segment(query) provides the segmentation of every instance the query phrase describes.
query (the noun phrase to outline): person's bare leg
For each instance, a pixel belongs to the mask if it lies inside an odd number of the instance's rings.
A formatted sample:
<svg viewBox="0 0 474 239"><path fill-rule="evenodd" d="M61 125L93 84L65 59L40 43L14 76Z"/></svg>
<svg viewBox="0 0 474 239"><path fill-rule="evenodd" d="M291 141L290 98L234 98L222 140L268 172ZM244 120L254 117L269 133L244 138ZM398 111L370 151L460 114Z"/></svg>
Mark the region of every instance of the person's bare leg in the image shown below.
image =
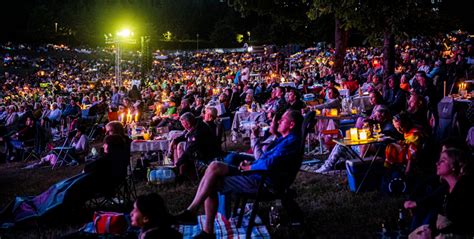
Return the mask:
<svg viewBox="0 0 474 239"><path fill-rule="evenodd" d="M218 200L217 193L212 193L212 194L208 196L204 203L205 203L205 211L206 219L203 231L210 234L214 233L214 222L218 207Z"/></svg>
<svg viewBox="0 0 474 239"><path fill-rule="evenodd" d="M214 162L209 165L203 178L202 179L197 192L193 201L187 209L191 211L194 211L198 209L199 205L201 205L207 198L213 194L217 193L217 187L219 184L222 177L228 174L229 170L227 165L222 163Z"/></svg>

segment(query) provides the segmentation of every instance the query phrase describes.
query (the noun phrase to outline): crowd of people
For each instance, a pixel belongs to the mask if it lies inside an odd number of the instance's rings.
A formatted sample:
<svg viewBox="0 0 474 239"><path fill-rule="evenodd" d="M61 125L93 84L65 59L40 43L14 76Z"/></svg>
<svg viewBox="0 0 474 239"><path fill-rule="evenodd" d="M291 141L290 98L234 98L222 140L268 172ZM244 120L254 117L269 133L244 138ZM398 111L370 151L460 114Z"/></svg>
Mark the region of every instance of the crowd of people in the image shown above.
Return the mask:
<svg viewBox="0 0 474 239"><path fill-rule="evenodd" d="M308 135L341 127L342 121L307 119L310 112L335 109L341 112L346 102L353 97L368 95L370 107L360 107L359 118L353 123L356 128L380 127L382 133L395 139L383 146L384 169L388 172L398 171L410 184L410 190L415 196L404 204L405 208L418 211L412 230L425 223L431 224L431 233L473 234L471 223L463 212L474 212L469 202L472 198L468 192L474 143L474 105L466 82L473 77L474 50L472 40L467 33L454 32L441 37L418 38L398 43L395 48L396 58L395 74L387 75L381 49L361 47L347 49L342 72L334 72L334 49L310 48L289 56L276 53L266 55L249 52L220 53L205 51L168 56L166 60L157 57L148 76L142 76L137 60L124 61L122 85L117 85L113 73L113 63L107 57L99 58L102 53L109 57L111 52L101 49L80 51L54 45L36 48L10 44L3 45L0 54L5 72L0 77L0 140L5 161L21 160L24 147L32 146L40 153L47 152L60 136L72 137L76 151L73 155L75 163L84 163L90 151L89 142L93 137L90 133L98 123L109 120L104 147L105 158L87 163L84 172L93 175L111 173L100 187L114 187L109 178L124 178L128 160L121 160L122 164L107 164L115 150L129 148L130 140L122 124L127 124L131 115L135 124L151 127L183 130L184 134L172 140L168 154L180 177L200 181L198 190L192 203L177 218L180 223L196 223L196 210L204 204L207 221L199 238L214 238L214 218L217 208L217 192L257 192L260 178L256 176L241 176L241 171L264 170L272 172L265 185L278 188L293 181L303 160L304 143ZM238 112L260 112L258 121L269 125L268 130L261 129L264 124L255 124L250 133L250 155L227 153L221 148L224 118L234 119ZM378 153L372 148L363 146L352 147L354 152L329 144L323 136L318 143L330 152L328 159L316 172L322 173L333 169L338 161L354 158L353 152L362 155ZM150 198L138 198L132 213L135 224L143 226L145 231L151 227L144 221L160 222L145 210L150 207L140 206ZM438 175L443 183L425 198L418 189L423 185L421 178L427 178ZM451 112L457 116L452 123L458 129L447 132L443 123ZM447 146L440 152L442 141L450 137L456 137L460 143ZM462 98L466 101L452 102L451 108L442 107L448 94L455 100ZM57 162L46 154L39 164ZM303 121L317 121L310 130ZM238 125L231 129L235 133L241 130ZM416 233L425 233L429 229L424 228ZM232 140L236 141L238 135L232 133ZM287 177L279 176L284 172Z"/></svg>

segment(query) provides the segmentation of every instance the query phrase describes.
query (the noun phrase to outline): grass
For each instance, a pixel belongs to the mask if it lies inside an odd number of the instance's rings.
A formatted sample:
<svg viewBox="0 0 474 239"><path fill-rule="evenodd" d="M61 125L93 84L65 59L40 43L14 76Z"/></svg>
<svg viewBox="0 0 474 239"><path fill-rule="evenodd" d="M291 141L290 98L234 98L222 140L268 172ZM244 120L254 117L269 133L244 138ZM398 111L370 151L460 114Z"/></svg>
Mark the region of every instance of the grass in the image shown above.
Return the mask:
<svg viewBox="0 0 474 239"><path fill-rule="evenodd" d="M299 228L289 228L284 226L277 228L270 228L273 238L374 238L384 222L388 227L396 225L397 211L402 204L403 197L389 197L378 192L367 192L356 194L349 191L344 175L317 175L304 172L300 172L293 186L297 192L297 201L305 214L305 224ZM35 195L40 193L56 182L60 180L78 173L82 170L82 166L74 167L63 167L58 169L44 168L29 170L21 169L25 162L16 162L14 163L0 164L0 204L2 208L16 196ZM55 225L43 225L39 227L20 228L4 230L0 230L0 238L57 238L63 235L76 231L86 222L92 220L92 214L88 214L83 218L72 220L59 220ZM176 213L184 209L191 201L196 191L197 185L190 182L180 185L152 186L148 185L144 182L138 182L137 187L138 194L157 192L165 199L171 212ZM270 204L266 203L260 211L260 216L266 221ZM229 149L240 148L231 144Z"/></svg>

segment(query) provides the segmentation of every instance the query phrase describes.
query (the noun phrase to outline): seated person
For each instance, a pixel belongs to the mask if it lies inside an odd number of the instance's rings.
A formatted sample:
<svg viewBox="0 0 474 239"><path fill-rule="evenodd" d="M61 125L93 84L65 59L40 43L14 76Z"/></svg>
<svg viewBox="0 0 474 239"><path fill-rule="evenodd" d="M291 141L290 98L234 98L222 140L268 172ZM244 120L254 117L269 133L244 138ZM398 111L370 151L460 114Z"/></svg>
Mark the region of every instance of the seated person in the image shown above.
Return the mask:
<svg viewBox="0 0 474 239"><path fill-rule="evenodd" d="M130 213L130 222L132 226L141 228L138 238L143 239L174 239L183 238L182 234L171 227L174 221L168 210L162 197L155 193L146 195L142 195L137 198L133 206L133 209Z"/></svg>
<svg viewBox="0 0 474 239"><path fill-rule="evenodd" d="M130 162L130 158L126 148L127 143L121 135L111 134L104 137L103 150L103 155L94 161L86 164L84 168L84 173L90 173L94 179L95 183L91 190L94 192L110 192L126 178L127 174L127 168Z"/></svg>
<svg viewBox="0 0 474 239"><path fill-rule="evenodd" d="M117 135L107 135L104 140L104 153L102 157L97 160L86 165L83 172L64 180L53 185L44 192L34 197L25 197L20 201L10 203L4 210L0 210L0 223L7 221L16 223L39 217L39 215L47 215L50 219L54 212L64 215L72 215L70 211L78 210L82 209L85 202L96 196L97 193L104 194L113 193L117 186L124 181L127 175L127 168L129 161L129 157L124 153L126 144L121 136Z"/></svg>
<svg viewBox="0 0 474 239"><path fill-rule="evenodd" d="M329 155L327 159L322 166L315 171L317 173L323 173L332 170L337 163L346 160L357 158L358 156L353 153L358 152L360 157L363 157L366 153L367 147L359 146L350 146L354 151L349 150L345 147L338 144L336 144ZM373 118L370 122L371 125L379 124L381 129L382 134L396 138L400 137L399 136L394 127L392 123L392 118L388 109L384 106L379 108L373 113Z"/></svg>
<svg viewBox="0 0 474 239"><path fill-rule="evenodd" d="M226 193L236 193L240 192L253 193L257 193L260 180L260 175L252 175L246 176L240 175L237 167L228 165L221 162L214 162L209 165L204 176L201 181L193 202L180 214L176 218L180 224L197 224L196 214L200 205L204 203L206 218L204 229L198 237L201 238L215 238L214 231L214 221L218 206L217 193L219 191ZM267 185L271 185L273 189L280 189L293 181L300 167L301 163L301 147L302 141L300 136L301 132L301 126L303 119L300 112L294 111L287 111L283 115L279 123L278 131L282 136L278 139L274 147L266 152L258 159L250 163L245 161L240 164L239 169L243 171L258 170L264 170L271 171L272 175L267 180ZM282 173L288 176L281 176Z"/></svg>
<svg viewBox="0 0 474 239"><path fill-rule="evenodd" d="M221 141L224 133L222 128L219 122L217 122L217 109L214 107L206 107L204 111L204 123L206 123L209 127L214 136L216 141L212 144L214 144L213 148L216 148L218 151L218 155L222 154L222 152Z"/></svg>
<svg viewBox="0 0 474 239"><path fill-rule="evenodd" d="M26 118L25 126L17 132L9 136L3 138L7 143L9 155L11 156L10 160L14 160L16 158L18 159L20 155L20 151L17 149L19 149L23 146L32 146L34 145L35 133L35 128L34 121L31 115ZM16 152L16 156L12 156L15 154L13 152L15 148Z"/></svg>
<svg viewBox="0 0 474 239"><path fill-rule="evenodd" d="M386 168L390 168L393 166L397 166L403 169L405 176L412 172L412 166L414 166L415 160L421 160L421 158L417 158L417 154L420 152L422 145L425 141L425 135L422 130L418 126L414 125L408 114L403 112L393 117L393 123L394 126L399 133L403 134L403 139L395 143L388 144L385 151L385 161L384 165Z"/></svg>
<svg viewBox="0 0 474 239"><path fill-rule="evenodd" d="M75 99L72 97L71 96L70 102L62 112L62 117L75 119L79 117L81 113L81 109L80 108L77 104Z"/></svg>
<svg viewBox="0 0 474 239"><path fill-rule="evenodd" d="M474 207L472 203L474 199L471 192L473 184L470 159L467 153L457 148L447 148L442 152L438 162L436 164L436 173L442 181L441 185L424 197L414 200L409 200L404 202L404 208L415 211L414 219L421 219L418 217L423 217L418 224L411 225L415 227L421 224L427 225L416 229L414 234L420 234L425 233L429 235L448 234L455 236L465 236L472 237L474 234L474 222L471 217L474 212Z"/></svg>
<svg viewBox="0 0 474 239"><path fill-rule="evenodd" d="M340 94L338 90L334 87L330 87L329 89L328 87L328 99L325 103L314 106L314 107L312 108L321 110L324 109L331 109L333 108L340 109L342 105L341 104Z"/></svg>
<svg viewBox="0 0 474 239"><path fill-rule="evenodd" d="M166 118L163 118L159 124L158 123L157 127L168 127L172 129L182 129L181 125L179 123L179 117L188 112L192 112L190 107L189 100L187 99L182 99L181 102L180 106L178 110L178 115Z"/></svg>
<svg viewBox="0 0 474 239"><path fill-rule="evenodd" d="M369 101L373 108L372 107L372 111L368 117L359 117L356 122L356 128L362 129L364 123L367 121L373 120L374 115L380 107L384 106L383 101L382 95L377 91L374 91L369 94Z"/></svg>
<svg viewBox="0 0 474 239"><path fill-rule="evenodd" d="M244 102L245 102L239 109L240 112L246 112L244 111L255 112L259 112L261 111L261 107L259 103L254 100L253 93L247 93L245 96Z"/></svg>
<svg viewBox="0 0 474 239"><path fill-rule="evenodd" d="M51 122L50 123L53 128L54 127L59 124L62 112L61 111L58 107L57 103L53 103L51 106L51 110L47 116L46 114L44 118L43 116L43 121Z"/></svg>
<svg viewBox="0 0 474 239"><path fill-rule="evenodd" d="M76 132L71 140L70 147L74 148L69 153L73 159L72 165L76 165L78 163L82 163L89 152L89 142L87 137L85 134L85 127L80 126L75 130ZM34 163L27 166L24 168L33 168L44 165L48 162L52 165L54 165L58 159L56 154L51 153L41 158L39 162Z"/></svg>
<svg viewBox="0 0 474 239"><path fill-rule="evenodd" d="M400 84L397 76L393 75L391 75L388 79L388 86L385 90L383 96L385 103L389 108L390 110L392 115L395 115L399 113L406 108L406 93L401 89L400 88Z"/></svg>
<svg viewBox="0 0 474 239"><path fill-rule="evenodd" d="M194 164L194 160L202 164L208 164L213 158L217 156L218 150L214 144L210 144L209 142L215 142L216 140L214 135L208 125L197 119L195 117L191 112L187 112L180 117L180 121L185 130L186 133L172 141L172 148L177 147L176 157L174 157L174 163L179 171L179 175L187 175L192 177L195 175ZM184 144L177 145L181 142L186 142Z"/></svg>
<svg viewBox="0 0 474 239"><path fill-rule="evenodd" d="M202 114L203 109L204 111L204 99L201 97L197 97L193 106L191 109L191 111L196 117L200 117Z"/></svg>
<svg viewBox="0 0 474 239"><path fill-rule="evenodd" d="M287 105L286 98L285 100L285 95L286 91L284 87L279 86L275 88L275 90L274 97L272 105L267 109L267 117L268 119L273 118L274 114L281 115L285 112Z"/></svg>
<svg viewBox="0 0 474 239"><path fill-rule="evenodd" d="M264 153L274 147L274 144L281 135L278 131L278 123L279 119L276 115L272 120L271 124L269 127L269 131L270 135L265 140L261 140L260 134L261 128L258 124L253 127L250 139L251 141L251 149L254 154L240 153L230 153L224 158L224 162L229 165L238 166L241 162L246 161L251 162L261 157L263 153Z"/></svg>
<svg viewBox="0 0 474 239"><path fill-rule="evenodd" d="M339 91L335 88L334 87L330 87L329 89L328 87L328 99L325 103L314 106L312 107L317 110L332 109L336 109L340 110L342 105L341 102L340 95ZM316 128L317 128L316 132L322 132L323 130L327 130L336 129L339 122L339 120L327 119L321 119L317 121ZM326 141L331 139L324 139L325 143Z"/></svg>
<svg viewBox="0 0 474 239"><path fill-rule="evenodd" d="M420 127L426 132L431 132L431 127L427 115L428 109L426 106L426 102L424 98L420 95L414 93L410 95L410 96L407 103L407 112L410 118L414 124Z"/></svg>
<svg viewBox="0 0 474 239"><path fill-rule="evenodd" d="M288 109L295 110L302 112L303 112L304 108L306 108L306 104L300 99L300 95L298 90L293 88L289 90L288 95L288 103L287 105Z"/></svg>

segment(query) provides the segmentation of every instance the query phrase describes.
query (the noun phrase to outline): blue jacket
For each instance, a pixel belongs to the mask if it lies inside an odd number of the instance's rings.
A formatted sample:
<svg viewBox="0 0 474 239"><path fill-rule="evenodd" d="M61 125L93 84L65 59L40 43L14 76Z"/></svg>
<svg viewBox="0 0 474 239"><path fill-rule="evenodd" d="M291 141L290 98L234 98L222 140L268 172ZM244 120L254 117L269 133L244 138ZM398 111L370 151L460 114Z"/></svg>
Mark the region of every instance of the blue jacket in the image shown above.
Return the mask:
<svg viewBox="0 0 474 239"><path fill-rule="evenodd" d="M273 148L269 149L257 160L251 165L251 170L266 170L270 172L269 183L275 186L283 186L283 184L291 183L300 167L302 154L301 147L301 137L295 133L291 133L285 137L278 138L274 144ZM259 180L261 176L254 175L254 177L258 177ZM284 176L281 176L283 172Z"/></svg>

